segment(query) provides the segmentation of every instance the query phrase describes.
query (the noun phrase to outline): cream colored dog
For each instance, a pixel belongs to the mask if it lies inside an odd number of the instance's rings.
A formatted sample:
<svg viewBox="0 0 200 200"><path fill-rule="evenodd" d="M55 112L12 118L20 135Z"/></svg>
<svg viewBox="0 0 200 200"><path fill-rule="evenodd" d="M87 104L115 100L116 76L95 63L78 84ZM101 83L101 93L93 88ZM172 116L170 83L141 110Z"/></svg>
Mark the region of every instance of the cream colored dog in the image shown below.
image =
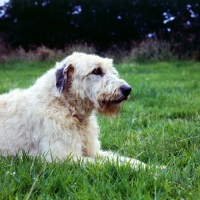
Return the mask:
<svg viewBox="0 0 200 200"><path fill-rule="evenodd" d="M100 142L98 138L99 134L99 128L95 114L95 111L110 117L117 114L122 104L128 97L131 91L131 87L123 80L118 77L118 73L112 64L112 60L93 55L89 55L82 53L74 53L55 65L55 68L50 70L36 81L34 85L27 89L22 90L16 89L8 93L0 96L0 153L3 155L15 155L23 150L32 156L40 155L44 155L48 161L66 159L69 155L73 156L74 161L78 159L85 161L93 162L97 156L100 160L105 160L105 158L123 163L129 162L135 169L139 166L145 167L145 164L137 160L116 155L111 152L100 150Z"/></svg>

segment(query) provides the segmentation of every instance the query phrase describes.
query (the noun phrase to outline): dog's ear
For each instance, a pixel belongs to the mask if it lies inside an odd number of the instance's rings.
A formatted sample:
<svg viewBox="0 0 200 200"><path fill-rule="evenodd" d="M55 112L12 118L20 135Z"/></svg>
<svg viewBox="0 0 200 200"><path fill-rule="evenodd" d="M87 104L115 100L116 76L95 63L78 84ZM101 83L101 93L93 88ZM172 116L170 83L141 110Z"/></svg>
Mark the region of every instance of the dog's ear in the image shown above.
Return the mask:
<svg viewBox="0 0 200 200"><path fill-rule="evenodd" d="M73 69L72 65L68 65L64 64L62 68L58 69L57 68L56 75L56 87L59 93L62 93L63 90L67 85L71 79L71 77Z"/></svg>

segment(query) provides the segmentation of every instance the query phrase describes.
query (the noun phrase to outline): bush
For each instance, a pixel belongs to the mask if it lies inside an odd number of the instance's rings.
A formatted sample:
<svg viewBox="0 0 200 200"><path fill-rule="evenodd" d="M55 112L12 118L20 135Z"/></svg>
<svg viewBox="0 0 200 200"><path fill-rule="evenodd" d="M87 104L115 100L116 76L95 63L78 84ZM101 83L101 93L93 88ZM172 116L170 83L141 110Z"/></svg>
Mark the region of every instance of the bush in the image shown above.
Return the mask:
<svg viewBox="0 0 200 200"><path fill-rule="evenodd" d="M16 61L57 61L62 59L68 55L73 53L74 52L83 52L87 53L94 54L96 53L96 49L93 47L86 44L79 44L67 46L64 50L51 49L44 46L42 46L38 47L34 50L25 51L22 47L20 47L16 49L11 50L11 48L6 46L2 44L0 46L0 62L9 60Z"/></svg>
<svg viewBox="0 0 200 200"><path fill-rule="evenodd" d="M148 62L167 61L172 61L177 59L177 57L172 51L169 43L165 41L162 40L160 41L156 39L154 40L152 40L148 39L150 40L145 40L141 42L138 46L132 49L130 53L126 58L126 61L129 62Z"/></svg>
<svg viewBox="0 0 200 200"><path fill-rule="evenodd" d="M136 45L134 44L130 51L129 51L124 48L120 48L114 45L110 47L107 51L99 52L95 47L91 45L87 45L86 43L70 45L66 46L64 50L51 49L44 46L38 47L34 50L25 51L22 47L20 47L12 51L10 47L6 47L3 43L0 46L0 61L6 61L10 60L17 61L47 61L45 60L53 61L57 61L62 59L68 55L72 54L74 52L82 52L90 54L97 54L101 56L108 57L113 59L115 63L128 62L128 63L133 62L148 62L169 61L173 61L179 58L173 53L171 49L170 44L165 41L153 40L143 40L140 44Z"/></svg>

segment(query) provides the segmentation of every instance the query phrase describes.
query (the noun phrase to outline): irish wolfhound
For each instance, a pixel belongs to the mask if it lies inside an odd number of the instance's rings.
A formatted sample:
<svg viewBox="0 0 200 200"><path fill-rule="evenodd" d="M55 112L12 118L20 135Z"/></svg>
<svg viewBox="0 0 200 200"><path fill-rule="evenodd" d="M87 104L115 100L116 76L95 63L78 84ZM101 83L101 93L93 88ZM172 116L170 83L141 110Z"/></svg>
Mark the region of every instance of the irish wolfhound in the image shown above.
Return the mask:
<svg viewBox="0 0 200 200"><path fill-rule="evenodd" d="M145 166L145 164L137 160L116 155L108 151L102 151L100 148L100 142L98 138L99 134L99 128L95 114L95 111L104 115L111 117L119 112L120 106L128 97L131 91L131 87L123 80L118 77L118 73L112 64L112 60L93 55L89 55L82 53L74 53L55 65L55 68L50 70L36 81L34 85L27 89L22 90L18 89L13 90L7 94L0 95L0 151L2 155L15 155L23 150L32 156L40 155L44 155L49 162L53 159L60 160L66 159L70 154L74 160L80 159L84 161L93 162L97 156L100 160L105 160L105 158L123 163L129 162L133 167Z"/></svg>

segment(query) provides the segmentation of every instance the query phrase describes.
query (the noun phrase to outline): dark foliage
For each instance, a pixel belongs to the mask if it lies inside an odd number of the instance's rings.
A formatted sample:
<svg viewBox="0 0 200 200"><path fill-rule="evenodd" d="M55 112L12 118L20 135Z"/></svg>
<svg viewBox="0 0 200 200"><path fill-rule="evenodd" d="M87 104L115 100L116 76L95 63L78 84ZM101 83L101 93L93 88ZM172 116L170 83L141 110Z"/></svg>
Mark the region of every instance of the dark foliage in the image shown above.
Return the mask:
<svg viewBox="0 0 200 200"><path fill-rule="evenodd" d="M9 0L11 1L2 8L6 10L5 14L0 19L0 31L7 43L14 47L21 46L26 49L35 48L42 45L52 48L65 48L66 44L71 44L85 42L89 44L93 44L101 51L108 50L114 43L118 48L123 48L128 50L141 41L149 37L165 40L172 44L172 50L183 56L187 51L192 56L200 59L200 52L199 48L200 44L200 3L196 0L167 0L163 1L157 0L126 0L122 1L112 0L24 0Z"/></svg>

